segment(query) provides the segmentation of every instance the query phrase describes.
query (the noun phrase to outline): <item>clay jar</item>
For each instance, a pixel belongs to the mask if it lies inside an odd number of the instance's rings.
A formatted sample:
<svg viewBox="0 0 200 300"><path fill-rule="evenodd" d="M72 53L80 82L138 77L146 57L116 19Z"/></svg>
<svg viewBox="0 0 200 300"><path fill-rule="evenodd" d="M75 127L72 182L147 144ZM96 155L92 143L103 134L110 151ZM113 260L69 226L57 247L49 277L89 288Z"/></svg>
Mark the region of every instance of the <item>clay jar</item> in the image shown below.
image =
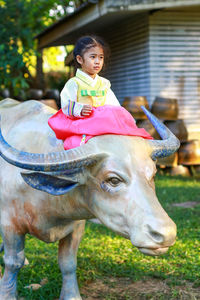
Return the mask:
<svg viewBox="0 0 200 300"><path fill-rule="evenodd" d="M60 98L59 94L59 90L55 89L50 89L46 90L44 95L44 99L53 99L58 100Z"/></svg>
<svg viewBox="0 0 200 300"><path fill-rule="evenodd" d="M187 177L191 176L190 172L188 168L188 167L181 165L176 165L178 166L173 166L170 171L170 175L175 176L189 176Z"/></svg>
<svg viewBox="0 0 200 300"><path fill-rule="evenodd" d="M177 166L178 160L178 155L176 151L175 153L174 153L171 155L170 156L157 159L157 160L156 164L161 166L161 165L169 167L172 167Z"/></svg>
<svg viewBox="0 0 200 300"><path fill-rule="evenodd" d="M138 120L136 123L136 124L139 128L143 128L155 139L160 139L160 137L156 130L149 120Z"/></svg>
<svg viewBox="0 0 200 300"><path fill-rule="evenodd" d="M6 88L1 91L0 92L0 96L3 98L9 98L10 96L10 91Z"/></svg>
<svg viewBox="0 0 200 300"><path fill-rule="evenodd" d="M188 135L188 133L183 120L181 119L173 121L165 121L164 123L170 130L181 142L186 141L187 141Z"/></svg>
<svg viewBox="0 0 200 300"><path fill-rule="evenodd" d="M43 91L40 89L30 89L28 93L28 99L37 100L38 100L42 99L43 95Z"/></svg>
<svg viewBox="0 0 200 300"><path fill-rule="evenodd" d="M178 116L178 103L177 99L173 99L160 97L156 97L154 102L151 108L151 112L160 119L165 120L177 120Z"/></svg>
<svg viewBox="0 0 200 300"><path fill-rule="evenodd" d="M124 98L123 107L127 109L132 115L135 119L147 119L146 115L144 113L141 108L142 105L149 109L149 107L147 99L145 96L135 96L131 97L126 97Z"/></svg>
<svg viewBox="0 0 200 300"><path fill-rule="evenodd" d="M44 94L43 100L44 99L49 102L49 104L46 104L48 105L50 104L51 108L52 107L57 109L60 108L60 94L58 89L47 89ZM50 102L51 100L51 105L50 103ZM54 101L54 105L53 103Z"/></svg>
<svg viewBox="0 0 200 300"><path fill-rule="evenodd" d="M43 99L54 99L59 107L60 105L60 94L58 89L48 89L47 91L46 89Z"/></svg>
<svg viewBox="0 0 200 300"><path fill-rule="evenodd" d="M58 110L58 107L56 101L53 99L43 99L39 101L46 105L55 109Z"/></svg>
<svg viewBox="0 0 200 300"><path fill-rule="evenodd" d="M188 141L181 143L181 145L178 151L178 164L189 165L200 165L200 140L190 140L192 141Z"/></svg>

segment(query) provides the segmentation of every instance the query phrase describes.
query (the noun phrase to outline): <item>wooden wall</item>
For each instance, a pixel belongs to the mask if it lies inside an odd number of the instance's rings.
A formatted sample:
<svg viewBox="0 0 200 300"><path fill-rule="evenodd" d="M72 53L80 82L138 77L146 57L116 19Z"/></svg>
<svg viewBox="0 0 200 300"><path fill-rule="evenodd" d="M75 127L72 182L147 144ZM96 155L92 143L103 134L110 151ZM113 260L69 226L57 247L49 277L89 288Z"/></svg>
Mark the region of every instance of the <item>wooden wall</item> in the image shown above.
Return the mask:
<svg viewBox="0 0 200 300"><path fill-rule="evenodd" d="M127 20L120 22L107 31L102 34L108 42L111 48L111 58L107 69L104 75L111 81L113 90L116 94L121 103L126 96L138 95L142 95L148 98L150 97L149 61L148 48L148 14L143 14L141 15L135 15Z"/></svg>
<svg viewBox="0 0 200 300"><path fill-rule="evenodd" d="M190 138L200 137L200 10L191 10L176 11L162 11L152 14L149 19L149 31L150 79L150 102L152 103L156 95L159 95L172 98L177 98L179 102L179 118L185 119L184 120L190 133Z"/></svg>
<svg viewBox="0 0 200 300"><path fill-rule="evenodd" d="M113 90L122 104L125 96L146 96L151 106L156 96L161 96L178 99L179 107L179 118L184 119L186 125L189 132L189 138L200 138L200 10L196 9L191 10L190 9L179 11L169 11L165 10L155 12L151 14L142 14L134 15L116 25L101 33L109 43L111 47L111 59L108 68L104 74L111 81Z"/></svg>

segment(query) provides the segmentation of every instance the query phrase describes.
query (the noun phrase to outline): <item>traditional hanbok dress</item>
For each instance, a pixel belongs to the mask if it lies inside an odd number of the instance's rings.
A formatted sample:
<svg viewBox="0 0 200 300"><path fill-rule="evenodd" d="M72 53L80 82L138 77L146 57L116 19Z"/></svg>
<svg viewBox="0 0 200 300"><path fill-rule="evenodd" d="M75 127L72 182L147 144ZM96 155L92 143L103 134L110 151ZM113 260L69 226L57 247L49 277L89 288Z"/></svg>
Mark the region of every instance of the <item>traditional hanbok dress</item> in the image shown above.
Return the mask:
<svg viewBox="0 0 200 300"><path fill-rule="evenodd" d="M147 139L153 139L143 128L138 128L132 115L124 108L120 106L120 104L112 91L110 87L110 82L106 79L97 75L94 79L82 71L78 69L75 77L71 78L66 84L61 93L61 109L48 120L49 125L55 133L57 138L64 140L64 149L71 149L80 146L85 143L91 138L95 136L107 134L113 134L133 136L140 136ZM87 117L81 117L81 111L84 104L89 104L93 107L91 115Z"/></svg>

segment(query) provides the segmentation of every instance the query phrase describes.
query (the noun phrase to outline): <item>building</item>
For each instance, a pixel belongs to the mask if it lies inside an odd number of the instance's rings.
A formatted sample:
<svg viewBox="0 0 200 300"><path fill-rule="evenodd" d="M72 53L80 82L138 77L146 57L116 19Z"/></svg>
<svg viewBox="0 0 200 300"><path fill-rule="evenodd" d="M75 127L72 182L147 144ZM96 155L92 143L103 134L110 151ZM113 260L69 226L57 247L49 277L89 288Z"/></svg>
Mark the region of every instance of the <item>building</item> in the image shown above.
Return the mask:
<svg viewBox="0 0 200 300"><path fill-rule="evenodd" d="M37 36L40 49L47 47L60 45L73 44L80 35L94 33L100 35L109 43L112 52L110 63L105 75L111 82L113 90L122 103L125 96L146 96L151 106L156 96L161 96L178 99L179 107L179 118L184 119L189 135L189 139L196 138L200 139L200 1L190 0L176 0L172 1L158 0L126 0L122 1L118 0L103 0L95 1L93 0L86 3L76 11L57 22Z"/></svg>

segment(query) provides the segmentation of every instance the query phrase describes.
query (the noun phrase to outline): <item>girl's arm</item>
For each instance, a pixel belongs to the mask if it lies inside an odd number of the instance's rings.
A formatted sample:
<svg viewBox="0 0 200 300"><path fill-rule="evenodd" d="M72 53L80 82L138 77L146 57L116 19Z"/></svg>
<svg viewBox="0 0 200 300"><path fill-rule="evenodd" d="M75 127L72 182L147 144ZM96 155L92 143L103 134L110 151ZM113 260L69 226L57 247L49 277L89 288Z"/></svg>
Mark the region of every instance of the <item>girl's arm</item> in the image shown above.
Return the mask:
<svg viewBox="0 0 200 300"><path fill-rule="evenodd" d="M83 104L77 102L77 95L78 87L76 82L72 79L70 79L65 85L60 95L61 99L61 106L62 110L65 115L70 116L81 117L81 113L84 106Z"/></svg>

